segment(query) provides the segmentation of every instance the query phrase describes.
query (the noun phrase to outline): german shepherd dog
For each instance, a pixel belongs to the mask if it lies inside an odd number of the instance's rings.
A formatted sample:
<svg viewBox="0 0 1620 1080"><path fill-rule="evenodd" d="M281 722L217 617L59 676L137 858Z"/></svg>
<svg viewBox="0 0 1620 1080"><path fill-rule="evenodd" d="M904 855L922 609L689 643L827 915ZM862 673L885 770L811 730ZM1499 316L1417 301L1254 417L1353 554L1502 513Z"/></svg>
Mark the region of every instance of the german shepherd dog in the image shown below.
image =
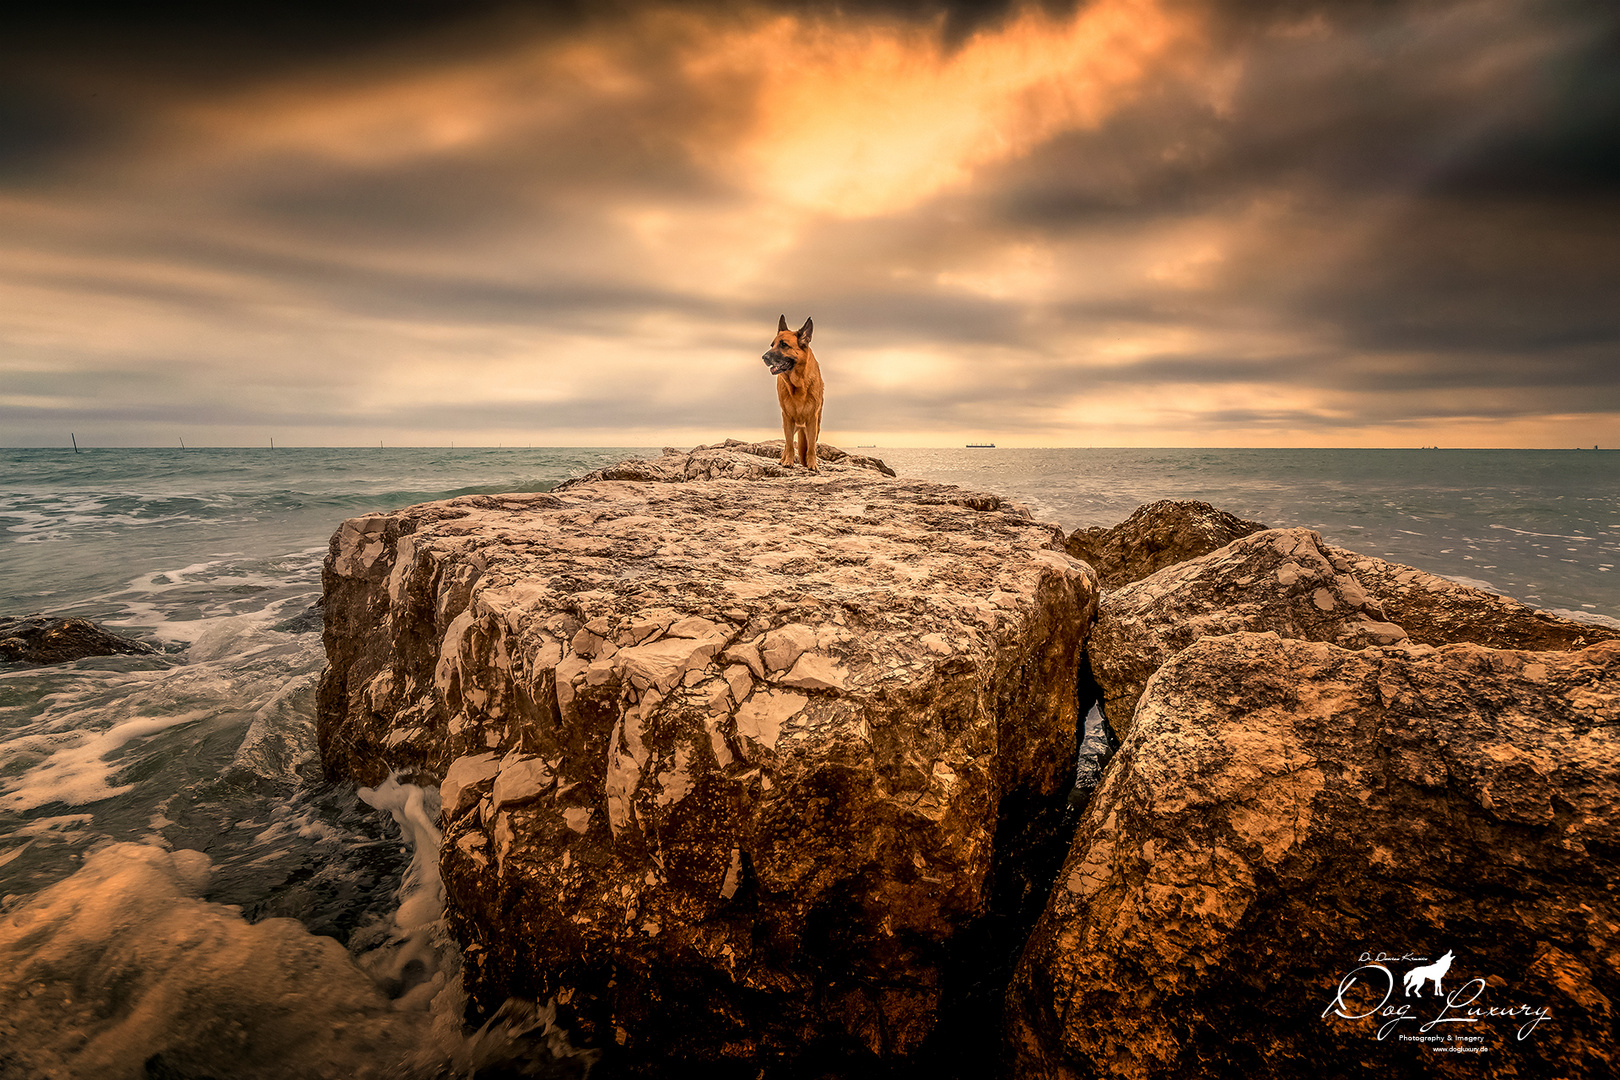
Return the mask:
<svg viewBox="0 0 1620 1080"><path fill-rule="evenodd" d="M810 319L796 332L789 329L784 316L779 317L779 326L771 346L761 357L775 376L784 432L784 443L781 464L787 466L794 464L796 435L799 442L799 458L810 471L818 471L817 446L824 396L824 385L817 361L809 346L813 329Z"/></svg>

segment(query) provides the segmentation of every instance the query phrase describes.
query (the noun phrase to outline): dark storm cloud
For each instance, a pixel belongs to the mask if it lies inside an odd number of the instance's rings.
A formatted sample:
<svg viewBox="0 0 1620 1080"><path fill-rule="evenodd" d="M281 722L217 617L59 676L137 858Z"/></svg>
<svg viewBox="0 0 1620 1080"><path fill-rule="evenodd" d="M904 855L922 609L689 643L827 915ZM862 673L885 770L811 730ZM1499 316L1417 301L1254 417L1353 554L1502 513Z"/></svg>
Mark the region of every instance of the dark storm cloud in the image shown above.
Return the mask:
<svg viewBox="0 0 1620 1080"><path fill-rule="evenodd" d="M1180 215L1235 213L1258 198L1286 203L1283 226L1231 255L1222 287L1182 305L1180 318L1212 317L1219 306L1264 304L1273 316L1294 317L1348 352L1276 377L1298 382L1392 391L1429 387L1577 386L1605 390L1587 404L1612 410L1620 358L1620 170L1620 15L1609 5L1262 5L1240 9L1228 32L1247 62L1222 109L1207 108L1186 88L1145 97L1097 132L1069 134L1007 169L1005 185L986 194L1008 221L1051 232L1139 226ZM1176 363L1184 376L1140 364L1128 370L1140 378L1222 376L1224 365ZM1175 318L1165 295L1133 297L1139 320ZM1371 370L1349 352L1399 353L1399 370ZM1113 305L1115 317L1131 312L1129 303Z"/></svg>
<svg viewBox="0 0 1620 1080"><path fill-rule="evenodd" d="M103 116L63 96L48 93L36 87L0 84L0 182L21 180L34 173L46 170L50 164L82 148L97 144L106 137L109 125Z"/></svg>

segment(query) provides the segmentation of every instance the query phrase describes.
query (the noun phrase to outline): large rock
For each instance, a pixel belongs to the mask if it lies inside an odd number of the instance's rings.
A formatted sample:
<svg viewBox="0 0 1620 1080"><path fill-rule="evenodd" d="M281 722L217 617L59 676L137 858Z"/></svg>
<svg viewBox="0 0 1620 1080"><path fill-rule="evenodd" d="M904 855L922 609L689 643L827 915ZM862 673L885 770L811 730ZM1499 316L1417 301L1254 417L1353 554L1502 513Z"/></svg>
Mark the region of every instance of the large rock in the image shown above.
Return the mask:
<svg viewBox="0 0 1620 1080"><path fill-rule="evenodd" d="M319 736L331 774L373 784L395 768L444 782L443 878L474 1001L488 1011L508 993L558 1001L575 1038L607 1047L621 1070L730 1063L742 1074L892 1061L919 1048L986 954L1016 951L1014 911L1026 904L1033 919L1068 839L1060 825L1076 752L1076 663L1098 594L1094 572L1063 554L1061 532L996 499L827 461L818 476L726 449L707 449L614 467L548 494L466 497L346 522L333 539L325 571L329 671L321 683Z"/></svg>
<svg viewBox="0 0 1620 1080"><path fill-rule="evenodd" d="M111 633L87 620L76 618L54 618L43 614L24 618L0 617L0 662L16 662L41 665L61 663L93 656L154 654L160 651L150 644Z"/></svg>
<svg viewBox="0 0 1620 1080"><path fill-rule="evenodd" d="M1620 979L1620 642L1564 653L1409 645L1353 651L1261 633L1204 639L1165 662L1148 686L1132 729L1089 808L1008 995L1014 1074L1032 1077L1263 1077L1438 1076L1613 1077L1617 1069L1614 1010ZM1447 964L1440 998L1412 970Z"/></svg>
<svg viewBox="0 0 1620 1080"><path fill-rule="evenodd" d="M1105 589L1115 589L1148 576L1164 568L1209 553L1241 537L1266 529L1264 524L1240 519L1205 502L1164 500L1138 507L1123 521L1110 528L1094 527L1077 530L1067 538L1066 547L1071 555L1094 566Z"/></svg>
<svg viewBox="0 0 1620 1080"><path fill-rule="evenodd" d="M1421 570L1325 545L1323 549L1336 567L1346 567L1371 595L1375 595L1390 620L1402 626L1414 642L1436 645L1465 641L1493 647L1542 651L1579 649L1601 641L1620 639L1620 632L1610 627L1576 621L1537 610L1499 594L1463 584Z"/></svg>
<svg viewBox="0 0 1620 1080"><path fill-rule="evenodd" d="M1477 640L1500 648L1567 649L1620 637L1615 631L1542 613L1504 597L1395 564L1329 547L1314 530L1298 528L1254 532L1202 557L1179 563L1104 596L1087 651L1092 672L1103 692L1103 712L1121 738L1131 729L1133 710L1149 678L1167 659L1204 637L1245 631L1274 632L1286 638L1330 642L1351 649L1409 641L1430 644Z"/></svg>

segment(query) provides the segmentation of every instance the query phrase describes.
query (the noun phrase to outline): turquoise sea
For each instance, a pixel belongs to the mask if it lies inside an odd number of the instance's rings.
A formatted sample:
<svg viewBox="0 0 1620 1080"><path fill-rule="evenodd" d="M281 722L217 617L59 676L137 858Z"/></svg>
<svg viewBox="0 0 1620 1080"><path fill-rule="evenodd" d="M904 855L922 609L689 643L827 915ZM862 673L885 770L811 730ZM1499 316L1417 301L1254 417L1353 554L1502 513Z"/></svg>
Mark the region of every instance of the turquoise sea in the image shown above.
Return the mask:
<svg viewBox="0 0 1620 1080"><path fill-rule="evenodd" d="M469 1040L452 1025L454 952L419 913L435 901L432 817L402 789L359 792L323 781L313 741L314 686L324 661L314 603L328 538L345 517L459 494L548 489L561 479L657 448L493 449L0 450L0 616L41 612L90 618L163 647L159 656L99 658L45 668L0 667L0 1067L0 1076L69 1075L68 1060L87 1061L84 1038L112 1064L98 1076L292 1075L268 1062L313 1059L311 1075L470 1075L503 1056L532 1061L548 1038L543 1016ZM1620 626L1620 453L1601 451L990 449L917 449L862 447L906 474L1009 495L1066 529L1116 523L1142 502L1192 497L1273 526L1309 525L1340 546L1426 569L1577 618ZM255 1042L236 1033L266 998L285 1022ZM321 949L335 974L290 977L287 955ZM561 1051L552 1073L574 1076L584 1064ZM161 916L182 909L191 931L172 930ZM56 1017L55 1027L25 1022L36 1014Z"/></svg>

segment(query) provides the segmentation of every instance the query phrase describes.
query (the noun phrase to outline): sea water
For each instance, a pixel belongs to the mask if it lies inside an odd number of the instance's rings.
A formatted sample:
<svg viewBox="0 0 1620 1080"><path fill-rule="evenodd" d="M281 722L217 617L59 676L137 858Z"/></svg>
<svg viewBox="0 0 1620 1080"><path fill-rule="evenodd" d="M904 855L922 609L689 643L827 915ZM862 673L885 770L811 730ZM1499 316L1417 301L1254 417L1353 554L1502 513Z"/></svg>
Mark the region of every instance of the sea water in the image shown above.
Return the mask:
<svg viewBox="0 0 1620 1080"><path fill-rule="evenodd" d="M162 647L159 655L97 658L40 668L0 669L0 1076L451 1076L510 1059L552 1075L578 1075L586 1066L540 1003L510 1003L494 1026L469 1037L461 1028L455 947L443 938L434 793L394 782L362 790L323 779L314 740L314 688L324 661L315 602L328 538L343 518L461 494L546 490L563 478L656 449L268 449L0 451L0 614L82 615ZM906 474L1009 495L1065 529L1116 523L1142 502L1193 497L1271 526L1310 526L1343 547L1413 565L1577 618L1620 626L1620 455L1602 451L1048 450L866 448Z"/></svg>

